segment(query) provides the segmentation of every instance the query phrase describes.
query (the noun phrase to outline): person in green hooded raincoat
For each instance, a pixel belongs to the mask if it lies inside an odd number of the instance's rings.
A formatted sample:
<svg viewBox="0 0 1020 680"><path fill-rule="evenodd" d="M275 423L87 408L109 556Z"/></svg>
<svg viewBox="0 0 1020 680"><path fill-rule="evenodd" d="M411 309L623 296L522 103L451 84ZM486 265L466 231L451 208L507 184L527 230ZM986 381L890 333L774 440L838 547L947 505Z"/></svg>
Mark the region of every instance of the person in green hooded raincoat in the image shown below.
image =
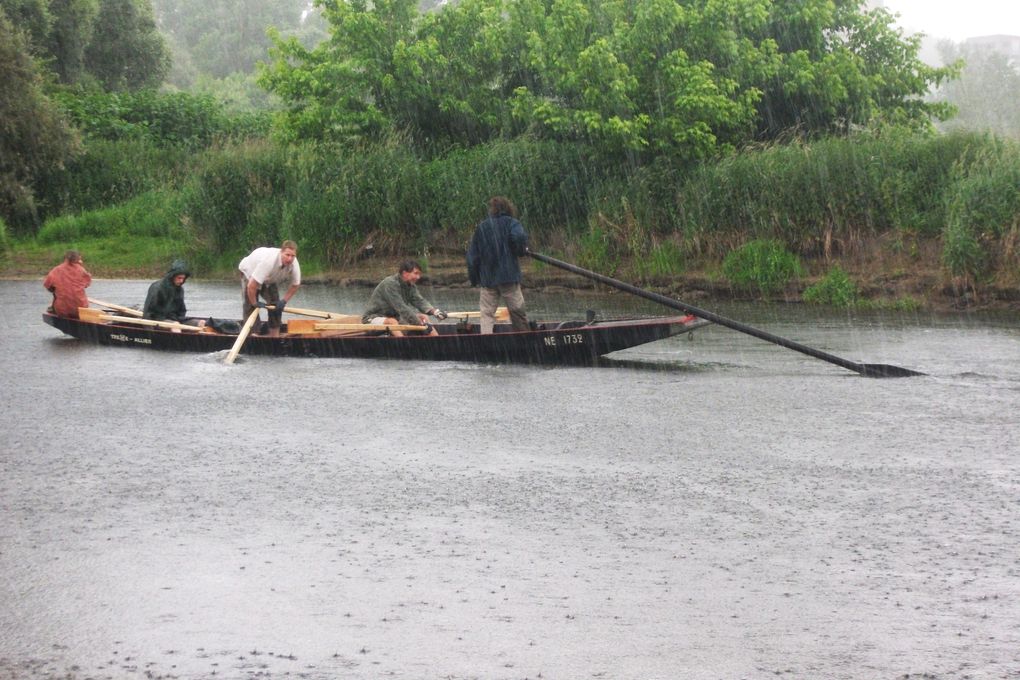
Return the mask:
<svg viewBox="0 0 1020 680"><path fill-rule="evenodd" d="M160 279L152 283L149 287L143 309L144 318L153 320L177 322L197 326L203 326L205 320L193 319L187 317L183 285L190 275L190 271L185 261L180 259L174 261L167 273Z"/></svg>

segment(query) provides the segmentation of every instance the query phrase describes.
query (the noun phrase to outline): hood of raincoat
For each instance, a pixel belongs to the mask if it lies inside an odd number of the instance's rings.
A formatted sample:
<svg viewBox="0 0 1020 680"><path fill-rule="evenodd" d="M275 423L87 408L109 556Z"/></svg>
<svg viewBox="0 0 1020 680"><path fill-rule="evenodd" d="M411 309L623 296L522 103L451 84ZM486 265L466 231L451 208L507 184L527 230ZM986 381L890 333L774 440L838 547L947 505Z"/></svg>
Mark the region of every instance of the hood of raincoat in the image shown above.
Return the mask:
<svg viewBox="0 0 1020 680"><path fill-rule="evenodd" d="M186 278L190 278L191 273L185 260L181 259L177 259L172 264L164 278L172 282L174 277L180 274L184 274Z"/></svg>

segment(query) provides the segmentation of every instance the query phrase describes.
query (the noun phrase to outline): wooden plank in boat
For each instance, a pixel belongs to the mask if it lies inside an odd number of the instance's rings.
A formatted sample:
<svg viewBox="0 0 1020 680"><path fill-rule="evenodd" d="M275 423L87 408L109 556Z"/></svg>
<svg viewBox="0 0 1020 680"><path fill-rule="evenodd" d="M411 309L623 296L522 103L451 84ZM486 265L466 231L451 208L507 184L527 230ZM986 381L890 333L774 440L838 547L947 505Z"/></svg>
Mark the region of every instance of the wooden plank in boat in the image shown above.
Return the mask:
<svg viewBox="0 0 1020 680"><path fill-rule="evenodd" d="M216 332L211 328L194 326L172 322L159 321L141 318L112 315L97 309L78 307L79 320L89 323L102 323L111 322L147 326L179 331L200 332Z"/></svg>
<svg viewBox="0 0 1020 680"><path fill-rule="evenodd" d="M296 319L288 321L287 328L288 333L295 334L304 334L342 331L356 334L368 332L413 331L423 331L428 328L423 325L407 325L403 324L391 325L365 324L360 322L360 317L349 317L358 320L349 322L333 319L326 321L311 319Z"/></svg>

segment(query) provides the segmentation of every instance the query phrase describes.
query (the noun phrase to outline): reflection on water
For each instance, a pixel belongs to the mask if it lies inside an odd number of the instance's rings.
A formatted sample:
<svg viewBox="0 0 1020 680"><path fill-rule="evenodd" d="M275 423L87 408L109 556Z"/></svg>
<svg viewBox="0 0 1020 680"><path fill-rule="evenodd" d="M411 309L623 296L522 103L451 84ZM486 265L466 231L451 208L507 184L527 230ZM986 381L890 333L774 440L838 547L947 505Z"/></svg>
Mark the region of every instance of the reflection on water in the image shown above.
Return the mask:
<svg viewBox="0 0 1020 680"><path fill-rule="evenodd" d="M228 367L218 357L87 346L61 336L38 318L47 298L38 282L3 282L3 434L0 440L0 677L584 678L719 677L1008 677L1020 667L1020 605L1016 596L1020 429L1020 325L1014 315L830 314L806 306L699 305L850 360L908 366L930 375L900 380L873 380L718 326L614 355L603 369L362 360L244 358ZM653 305L618 295L530 295L532 315L660 313ZM197 281L187 284L189 310L236 318L236 286ZM357 312L370 291L307 286L298 294L301 307ZM141 303L147 281L96 281L90 293L110 302ZM472 291L427 290L425 295L443 307L469 309L476 304Z"/></svg>

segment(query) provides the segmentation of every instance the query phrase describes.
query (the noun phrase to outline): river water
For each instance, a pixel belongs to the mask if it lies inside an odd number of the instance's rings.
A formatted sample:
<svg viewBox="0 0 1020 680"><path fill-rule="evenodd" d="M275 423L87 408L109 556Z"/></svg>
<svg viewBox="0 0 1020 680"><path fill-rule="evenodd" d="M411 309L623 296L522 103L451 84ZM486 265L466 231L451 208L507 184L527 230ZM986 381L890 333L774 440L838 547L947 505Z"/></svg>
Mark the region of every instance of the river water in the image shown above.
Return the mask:
<svg viewBox="0 0 1020 680"><path fill-rule="evenodd" d="M854 361L894 364L925 372L925 377L873 380L718 326L622 353L615 367L555 368L370 360L248 358L226 367L220 357L84 345L41 323L48 296L38 282L0 282L3 339L0 450L0 678L612 678L1015 678L1020 676L1020 323L1017 314L954 316L831 312L797 306L706 304L700 306ZM652 305L617 295L530 293L533 318L573 311L660 313ZM192 280L187 287L189 310L216 316L237 317L236 285ZM370 291L306 286L293 303L304 308L358 311ZM147 281L95 281L89 292L95 298L130 305L143 301ZM431 300L449 309L473 307L470 290L425 290Z"/></svg>

